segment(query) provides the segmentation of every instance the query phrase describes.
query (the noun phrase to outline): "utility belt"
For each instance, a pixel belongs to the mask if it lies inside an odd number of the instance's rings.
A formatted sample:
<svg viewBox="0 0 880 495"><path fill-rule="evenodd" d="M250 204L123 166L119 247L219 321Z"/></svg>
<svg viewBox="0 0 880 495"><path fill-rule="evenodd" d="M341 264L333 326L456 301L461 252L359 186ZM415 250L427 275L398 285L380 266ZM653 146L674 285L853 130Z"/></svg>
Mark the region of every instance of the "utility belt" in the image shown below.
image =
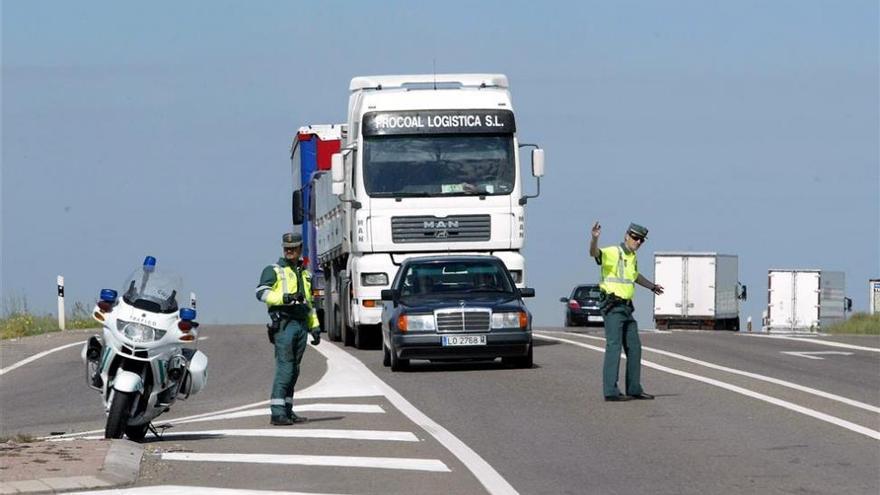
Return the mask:
<svg viewBox="0 0 880 495"><path fill-rule="evenodd" d="M307 322L311 309L308 304L302 303L297 303L289 305L276 306L269 309L269 316L271 321L270 326L276 327L276 331L280 330L283 321L295 320L303 323Z"/></svg>
<svg viewBox="0 0 880 495"><path fill-rule="evenodd" d="M631 300L622 298L612 293L601 291L599 300L600 304L600 312L606 314L615 308L619 306L627 307L631 310L635 309Z"/></svg>

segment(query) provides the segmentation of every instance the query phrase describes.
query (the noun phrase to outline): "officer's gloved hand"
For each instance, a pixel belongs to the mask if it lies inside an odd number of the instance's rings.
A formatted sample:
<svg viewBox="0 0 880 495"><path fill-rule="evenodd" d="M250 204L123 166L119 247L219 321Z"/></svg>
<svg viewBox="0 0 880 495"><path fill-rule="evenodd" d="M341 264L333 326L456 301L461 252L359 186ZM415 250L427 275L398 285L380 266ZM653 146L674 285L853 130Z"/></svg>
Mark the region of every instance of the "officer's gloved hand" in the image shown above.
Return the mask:
<svg viewBox="0 0 880 495"><path fill-rule="evenodd" d="M317 345L320 343L321 339L320 333L321 333L320 327L313 329L310 332L312 339L311 344L313 345Z"/></svg>
<svg viewBox="0 0 880 495"><path fill-rule="evenodd" d="M304 297L300 294L283 294L283 304L288 305L296 303L301 303L304 301Z"/></svg>

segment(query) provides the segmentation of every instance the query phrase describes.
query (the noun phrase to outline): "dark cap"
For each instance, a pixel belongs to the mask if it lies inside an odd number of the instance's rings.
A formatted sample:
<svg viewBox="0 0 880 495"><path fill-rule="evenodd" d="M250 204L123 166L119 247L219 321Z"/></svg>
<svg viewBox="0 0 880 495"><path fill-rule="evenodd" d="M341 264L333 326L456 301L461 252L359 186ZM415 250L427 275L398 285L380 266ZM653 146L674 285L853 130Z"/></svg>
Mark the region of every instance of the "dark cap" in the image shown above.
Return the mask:
<svg viewBox="0 0 880 495"><path fill-rule="evenodd" d="M302 238L301 234L297 233L285 233L282 237L282 247L300 247L302 244Z"/></svg>
<svg viewBox="0 0 880 495"><path fill-rule="evenodd" d="M648 233L648 229L640 225L633 223L631 223L628 228L627 233L633 236L637 237L646 238Z"/></svg>

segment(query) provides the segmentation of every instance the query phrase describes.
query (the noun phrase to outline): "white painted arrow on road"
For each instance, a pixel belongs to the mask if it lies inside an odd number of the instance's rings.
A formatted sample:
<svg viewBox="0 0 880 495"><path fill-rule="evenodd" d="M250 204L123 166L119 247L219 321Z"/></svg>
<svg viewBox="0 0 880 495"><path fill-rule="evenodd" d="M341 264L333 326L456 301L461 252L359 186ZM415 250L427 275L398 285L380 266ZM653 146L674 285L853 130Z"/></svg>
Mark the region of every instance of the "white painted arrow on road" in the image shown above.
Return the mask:
<svg viewBox="0 0 880 495"><path fill-rule="evenodd" d="M855 354L851 352L833 351L821 351L803 352L785 351L781 351L782 354L784 354L802 357L815 360L824 360L824 358L817 355L843 355L846 356Z"/></svg>

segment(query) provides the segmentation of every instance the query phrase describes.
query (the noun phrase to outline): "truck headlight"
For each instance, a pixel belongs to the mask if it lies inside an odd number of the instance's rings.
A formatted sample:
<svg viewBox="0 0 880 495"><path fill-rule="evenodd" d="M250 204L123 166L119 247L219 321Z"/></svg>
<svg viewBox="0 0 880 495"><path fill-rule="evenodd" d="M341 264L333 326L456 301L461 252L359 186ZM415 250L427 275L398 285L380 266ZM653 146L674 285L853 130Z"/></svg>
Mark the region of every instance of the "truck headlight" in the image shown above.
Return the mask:
<svg viewBox="0 0 880 495"><path fill-rule="evenodd" d="M493 329L518 328L524 329L528 327L528 315L522 311L518 311L514 312L493 313L491 327Z"/></svg>
<svg viewBox="0 0 880 495"><path fill-rule="evenodd" d="M515 284L519 284L523 283L523 271L521 270L510 270L511 277L512 277Z"/></svg>
<svg viewBox="0 0 880 495"><path fill-rule="evenodd" d="M166 331L154 328L143 324L118 320L117 325L118 330L128 339L134 342L144 343L159 340L166 334Z"/></svg>
<svg viewBox="0 0 880 495"><path fill-rule="evenodd" d="M388 275L385 273L361 273L361 285L368 286L383 286L388 285Z"/></svg>

